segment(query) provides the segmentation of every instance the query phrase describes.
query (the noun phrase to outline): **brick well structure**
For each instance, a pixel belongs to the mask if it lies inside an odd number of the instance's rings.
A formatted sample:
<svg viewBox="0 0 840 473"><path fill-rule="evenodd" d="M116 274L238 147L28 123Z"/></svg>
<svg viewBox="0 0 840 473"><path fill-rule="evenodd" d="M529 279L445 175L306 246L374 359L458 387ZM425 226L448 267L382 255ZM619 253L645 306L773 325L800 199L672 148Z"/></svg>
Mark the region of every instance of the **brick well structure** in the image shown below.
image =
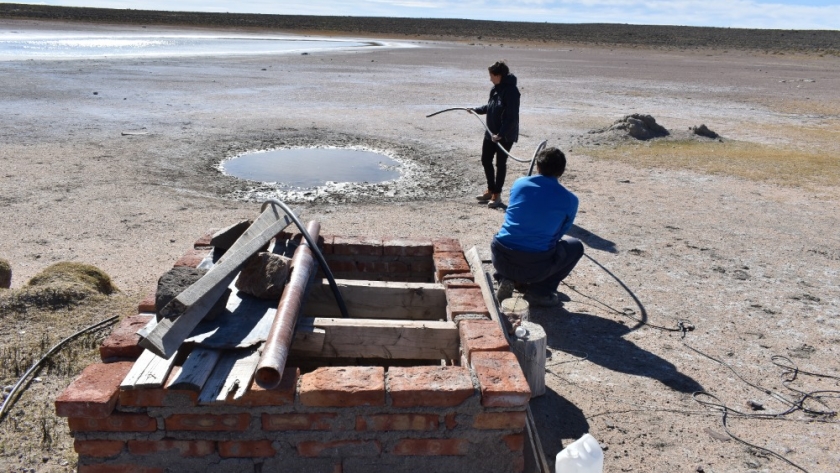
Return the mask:
<svg viewBox="0 0 840 473"><path fill-rule="evenodd" d="M521 472L524 468L526 409L530 396L527 382L497 322L492 319L457 240L380 239L322 235L319 246L337 280L420 283L430 301L439 290L440 300L423 313L424 320L451 324L459 342L451 359L328 358L296 355L293 350L278 388L264 390L252 381L243 395L202 403L201 389L177 383L191 346L183 345L165 378L157 386L129 389L121 385L142 351L135 331L154 317L154 297L145 298L136 315L124 318L100 347L102 362L90 366L54 401L58 415L66 417L75 439L79 473L248 472L476 472ZM208 237L203 237L175 265L195 267L214 254ZM283 233L276 237L292 245L300 237ZM310 310L328 310L313 298ZM353 311L351 296L347 307Z"/></svg>

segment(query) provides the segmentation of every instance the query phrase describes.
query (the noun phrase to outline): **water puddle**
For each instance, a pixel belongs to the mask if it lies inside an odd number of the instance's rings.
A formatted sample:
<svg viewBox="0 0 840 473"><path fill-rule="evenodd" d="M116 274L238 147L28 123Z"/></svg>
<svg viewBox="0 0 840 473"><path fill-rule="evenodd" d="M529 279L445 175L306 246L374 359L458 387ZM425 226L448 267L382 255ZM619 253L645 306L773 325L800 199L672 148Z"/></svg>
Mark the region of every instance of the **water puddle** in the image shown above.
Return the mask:
<svg viewBox="0 0 840 473"><path fill-rule="evenodd" d="M371 151L335 148L301 148L254 152L241 155L222 163L221 168L224 173L243 179L265 183L276 184L280 189L299 190L309 190L330 184L345 183L373 184L394 180L400 177L401 164L388 156Z"/></svg>

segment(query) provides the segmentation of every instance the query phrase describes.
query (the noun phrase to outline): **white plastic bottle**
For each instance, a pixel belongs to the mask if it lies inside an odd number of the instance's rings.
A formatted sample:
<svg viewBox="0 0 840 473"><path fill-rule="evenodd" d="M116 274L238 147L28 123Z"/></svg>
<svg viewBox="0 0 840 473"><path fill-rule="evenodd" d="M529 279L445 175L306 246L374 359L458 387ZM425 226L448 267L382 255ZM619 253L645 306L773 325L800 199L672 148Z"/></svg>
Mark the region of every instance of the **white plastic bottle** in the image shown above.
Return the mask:
<svg viewBox="0 0 840 473"><path fill-rule="evenodd" d="M603 452L599 444L596 439L587 433L577 440L569 445L557 454L555 466L555 473L603 473Z"/></svg>

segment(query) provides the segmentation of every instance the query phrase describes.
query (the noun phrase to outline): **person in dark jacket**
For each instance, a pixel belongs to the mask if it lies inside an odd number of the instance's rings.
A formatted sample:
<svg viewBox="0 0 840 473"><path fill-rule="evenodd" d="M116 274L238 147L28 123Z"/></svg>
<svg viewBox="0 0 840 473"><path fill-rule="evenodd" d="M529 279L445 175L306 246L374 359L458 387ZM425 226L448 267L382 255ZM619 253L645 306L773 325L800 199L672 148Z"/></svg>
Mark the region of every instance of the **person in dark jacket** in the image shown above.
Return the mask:
<svg viewBox="0 0 840 473"><path fill-rule="evenodd" d="M519 131L519 121L520 93L517 87L517 79L510 71L504 61L499 61L488 67L491 82L494 85L490 92L488 101L486 105L472 109L475 113L486 116L486 124L491 133L485 132L482 147L481 161L484 169L487 182L487 190L476 198L481 202L487 202L490 208L502 207L501 195L506 175L506 165L508 156L499 148L498 143L508 152L518 139ZM495 156L496 166L494 171L493 162Z"/></svg>

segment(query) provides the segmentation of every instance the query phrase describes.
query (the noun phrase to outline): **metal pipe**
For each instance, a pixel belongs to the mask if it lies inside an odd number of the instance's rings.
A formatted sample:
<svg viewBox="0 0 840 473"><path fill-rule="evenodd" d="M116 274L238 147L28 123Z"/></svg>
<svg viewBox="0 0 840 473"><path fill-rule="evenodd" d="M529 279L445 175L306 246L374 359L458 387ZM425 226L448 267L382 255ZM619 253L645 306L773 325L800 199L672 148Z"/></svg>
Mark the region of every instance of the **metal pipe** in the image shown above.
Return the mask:
<svg viewBox="0 0 840 473"><path fill-rule="evenodd" d="M316 241L317 237L314 240L308 233L293 211L283 202L278 199L271 198L267 200L262 204L261 211L264 211L268 204L274 204L281 207L295 224L317 258L321 268L327 278L343 318L349 318L349 314L344 300L341 294L334 277L322 253L319 249Z"/></svg>
<svg viewBox="0 0 840 473"><path fill-rule="evenodd" d="M295 251L292 260L292 273L279 302L278 308L259 361L255 377L258 384L265 389L270 389L279 385L290 349L293 338L296 323L302 308L307 287L316 271L316 264L308 241L302 241ZM315 241L319 237L320 225L317 221L310 221L307 226L307 231Z"/></svg>

